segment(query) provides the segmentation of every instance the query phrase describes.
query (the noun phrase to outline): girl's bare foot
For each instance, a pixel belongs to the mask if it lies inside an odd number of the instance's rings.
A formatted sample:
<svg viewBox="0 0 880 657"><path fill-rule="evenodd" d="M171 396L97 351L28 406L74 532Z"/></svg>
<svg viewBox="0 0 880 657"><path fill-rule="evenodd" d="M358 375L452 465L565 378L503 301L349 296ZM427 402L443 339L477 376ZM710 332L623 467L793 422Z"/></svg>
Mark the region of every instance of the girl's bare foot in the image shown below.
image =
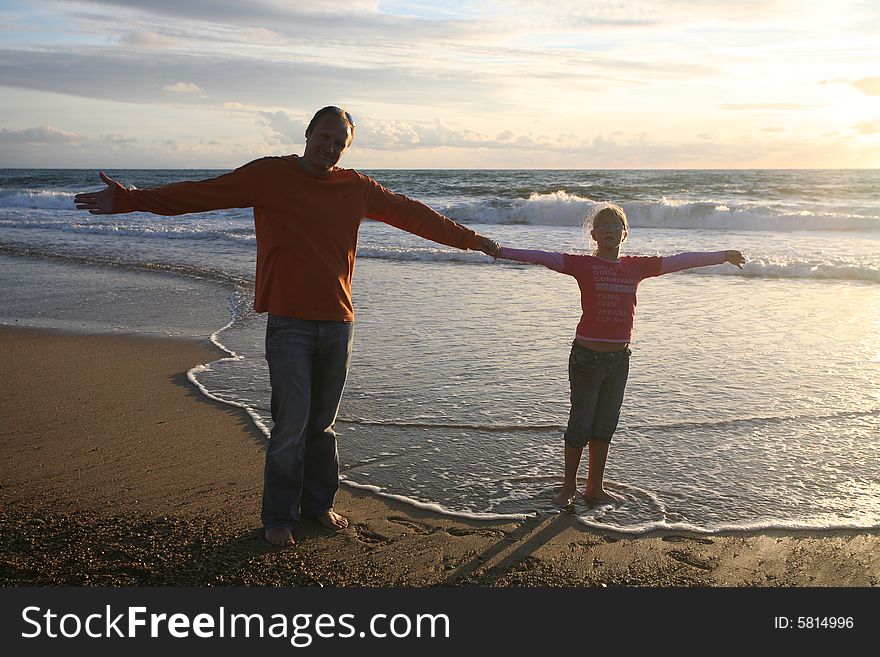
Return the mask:
<svg viewBox="0 0 880 657"><path fill-rule="evenodd" d="M341 530L347 528L349 523L347 518L339 514L335 513L332 509L329 509L317 515L316 518L322 525L328 528L336 530Z"/></svg>
<svg viewBox="0 0 880 657"><path fill-rule="evenodd" d="M585 500L591 503L604 503L619 504L623 502L624 498L618 495L608 492L603 488L596 492L586 489L582 495Z"/></svg>
<svg viewBox="0 0 880 657"><path fill-rule="evenodd" d="M266 528L265 533L265 540L270 544L282 547L293 546L295 543L292 533L289 527L276 527L272 528Z"/></svg>
<svg viewBox="0 0 880 657"><path fill-rule="evenodd" d="M577 490L570 490L563 488L561 492L555 496L554 495L553 501L557 506L564 507L568 507L572 503L572 499Z"/></svg>

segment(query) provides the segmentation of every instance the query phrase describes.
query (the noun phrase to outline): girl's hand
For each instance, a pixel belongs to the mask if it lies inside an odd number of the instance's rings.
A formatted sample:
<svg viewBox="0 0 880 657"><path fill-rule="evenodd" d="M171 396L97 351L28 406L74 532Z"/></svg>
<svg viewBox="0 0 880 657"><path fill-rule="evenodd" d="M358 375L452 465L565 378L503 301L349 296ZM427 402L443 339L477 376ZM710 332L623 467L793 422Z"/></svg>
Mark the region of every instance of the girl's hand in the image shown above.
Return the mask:
<svg viewBox="0 0 880 657"><path fill-rule="evenodd" d="M736 250L725 250L725 261L736 266L742 270L745 262L745 258L741 252Z"/></svg>

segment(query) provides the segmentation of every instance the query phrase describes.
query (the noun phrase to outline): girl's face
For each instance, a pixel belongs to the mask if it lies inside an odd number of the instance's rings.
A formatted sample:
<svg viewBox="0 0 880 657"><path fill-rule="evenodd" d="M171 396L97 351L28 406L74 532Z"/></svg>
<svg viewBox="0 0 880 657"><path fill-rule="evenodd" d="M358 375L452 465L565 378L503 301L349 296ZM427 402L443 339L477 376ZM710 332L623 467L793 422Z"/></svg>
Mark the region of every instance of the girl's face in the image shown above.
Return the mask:
<svg viewBox="0 0 880 657"><path fill-rule="evenodd" d="M594 241L598 244L600 248L618 248L626 238L627 234L626 228L622 220L617 216L612 213L606 213L602 212L595 218L591 231L591 235Z"/></svg>

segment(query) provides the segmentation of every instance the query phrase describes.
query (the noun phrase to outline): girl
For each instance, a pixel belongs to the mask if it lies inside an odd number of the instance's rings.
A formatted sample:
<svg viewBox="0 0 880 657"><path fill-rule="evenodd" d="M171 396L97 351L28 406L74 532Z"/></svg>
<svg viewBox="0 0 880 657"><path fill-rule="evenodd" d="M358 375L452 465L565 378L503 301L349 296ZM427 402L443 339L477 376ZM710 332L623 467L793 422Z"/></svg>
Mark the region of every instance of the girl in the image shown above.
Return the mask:
<svg viewBox="0 0 880 657"><path fill-rule="evenodd" d="M577 490L577 474L584 446L589 445L588 476L583 496L588 501L600 503L617 502L621 498L606 491L603 486L604 472L611 438L617 426L629 369L630 348L636 305L636 289L643 279L690 268L730 263L742 269L745 260L741 252L734 250L698 253L687 253L666 257L620 256L620 248L628 233L628 221L622 208L611 203L598 206L587 219L591 237L598 245L593 255L577 255L500 247L496 257L541 265L576 278L581 292L582 317L577 327L569 360L571 411L565 435L565 468L563 489L553 500L561 506L568 506Z"/></svg>

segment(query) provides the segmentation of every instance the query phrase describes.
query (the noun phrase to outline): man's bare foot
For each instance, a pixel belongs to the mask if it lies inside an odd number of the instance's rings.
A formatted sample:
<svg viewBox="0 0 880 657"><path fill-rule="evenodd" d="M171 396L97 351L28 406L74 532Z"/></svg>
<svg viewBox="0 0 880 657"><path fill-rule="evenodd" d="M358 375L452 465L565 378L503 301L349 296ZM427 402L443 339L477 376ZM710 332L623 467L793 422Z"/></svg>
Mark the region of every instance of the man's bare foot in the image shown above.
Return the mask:
<svg viewBox="0 0 880 657"><path fill-rule="evenodd" d="M557 506L564 507L568 507L572 502L576 490L572 490L570 491L564 488L563 488L561 492L555 496L554 495L553 501Z"/></svg>
<svg viewBox="0 0 880 657"><path fill-rule="evenodd" d="M610 493L603 488L596 492L585 490L582 496L587 502L594 503L601 503L619 504L623 502L624 498L616 494Z"/></svg>
<svg viewBox="0 0 880 657"><path fill-rule="evenodd" d="M328 509L315 517L325 527L336 530L341 530L347 528L349 523L347 518L339 514L335 513L332 509Z"/></svg>
<svg viewBox="0 0 880 657"><path fill-rule="evenodd" d="M293 546L295 543L292 533L289 527L265 528L265 540L270 544L282 547Z"/></svg>

